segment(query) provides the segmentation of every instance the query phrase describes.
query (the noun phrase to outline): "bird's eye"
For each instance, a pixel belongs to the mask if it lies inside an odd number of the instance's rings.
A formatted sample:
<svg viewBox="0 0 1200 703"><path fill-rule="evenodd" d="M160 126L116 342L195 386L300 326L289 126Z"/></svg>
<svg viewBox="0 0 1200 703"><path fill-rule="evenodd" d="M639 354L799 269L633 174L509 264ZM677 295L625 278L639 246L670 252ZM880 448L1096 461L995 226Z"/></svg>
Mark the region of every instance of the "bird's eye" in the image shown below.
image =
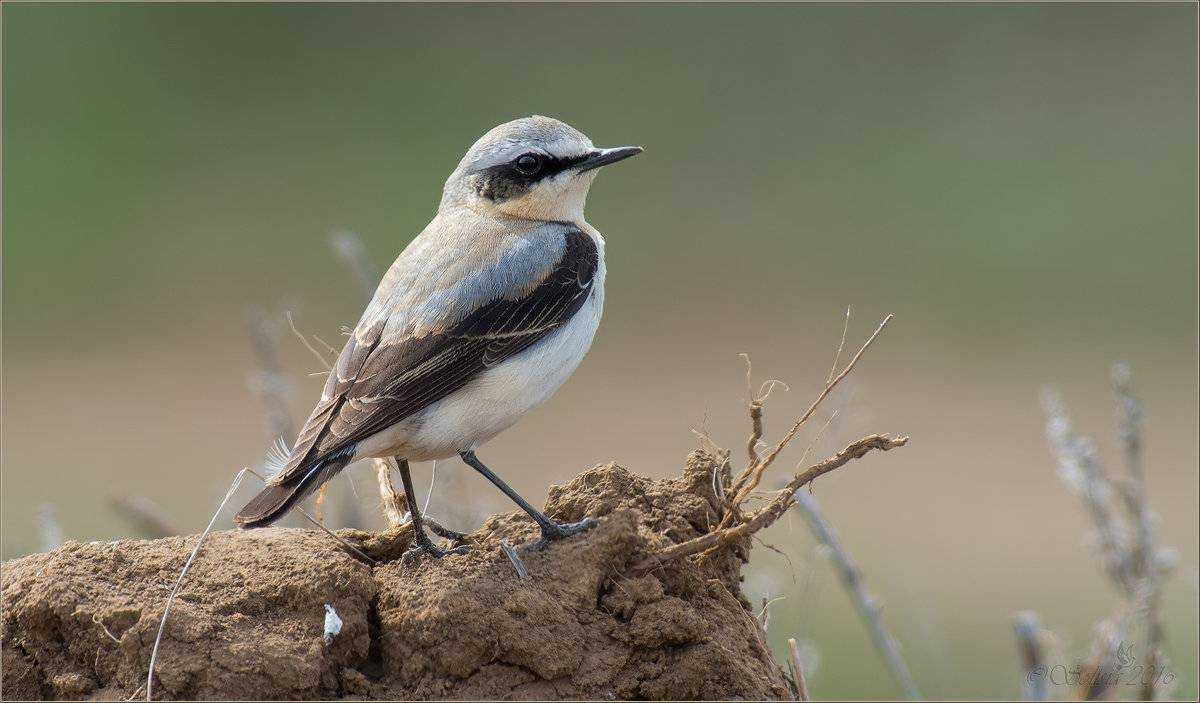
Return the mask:
<svg viewBox="0 0 1200 703"><path fill-rule="evenodd" d="M517 170L526 175L533 175L541 168L542 162L541 158L534 154L524 154L516 160L515 165Z"/></svg>

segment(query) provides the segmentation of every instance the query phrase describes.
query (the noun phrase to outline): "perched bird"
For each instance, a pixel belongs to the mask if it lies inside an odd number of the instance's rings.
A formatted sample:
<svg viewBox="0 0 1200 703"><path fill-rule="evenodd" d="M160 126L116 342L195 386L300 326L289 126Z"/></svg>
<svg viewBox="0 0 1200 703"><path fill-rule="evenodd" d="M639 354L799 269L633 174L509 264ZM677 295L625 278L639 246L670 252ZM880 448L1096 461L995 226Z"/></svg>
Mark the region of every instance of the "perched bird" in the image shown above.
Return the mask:
<svg viewBox="0 0 1200 703"><path fill-rule="evenodd" d="M577 533L594 523L556 524L532 506L478 459L475 450L550 397L576 369L590 346L602 313L605 271L603 237L584 220L585 200L598 168L641 153L641 147L595 148L586 135L558 120L535 115L496 126L471 147L446 182L437 214L391 265L340 354L320 398L277 474L234 518L245 529L271 524L349 463L365 458L396 457L413 520L417 549L437 557L444 554L424 532L407 463L458 456L503 491L540 525L543 543Z"/></svg>

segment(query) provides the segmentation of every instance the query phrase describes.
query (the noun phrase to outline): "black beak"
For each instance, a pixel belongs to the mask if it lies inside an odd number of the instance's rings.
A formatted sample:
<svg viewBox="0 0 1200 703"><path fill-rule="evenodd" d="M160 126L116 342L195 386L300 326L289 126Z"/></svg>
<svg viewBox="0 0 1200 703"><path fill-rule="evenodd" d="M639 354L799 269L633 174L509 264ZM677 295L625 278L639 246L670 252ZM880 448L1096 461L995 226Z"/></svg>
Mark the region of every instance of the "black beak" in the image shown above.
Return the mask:
<svg viewBox="0 0 1200 703"><path fill-rule="evenodd" d="M642 153L643 148L636 146L628 146L606 149L599 149L595 151L578 165L578 172L583 173Z"/></svg>

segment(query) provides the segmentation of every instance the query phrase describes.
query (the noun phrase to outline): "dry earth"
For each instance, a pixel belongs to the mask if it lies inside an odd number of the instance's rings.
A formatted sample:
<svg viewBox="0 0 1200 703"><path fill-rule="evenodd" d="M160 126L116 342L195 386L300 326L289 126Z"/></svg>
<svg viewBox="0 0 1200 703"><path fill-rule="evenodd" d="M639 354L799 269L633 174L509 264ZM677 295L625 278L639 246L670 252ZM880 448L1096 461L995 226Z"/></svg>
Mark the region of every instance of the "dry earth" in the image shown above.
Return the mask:
<svg viewBox="0 0 1200 703"><path fill-rule="evenodd" d="M694 451L680 477L654 481L612 464L599 466L552 490L545 511L560 522L598 517L598 528L523 557L530 578L522 580L499 547L502 540L523 544L537 537L534 523L518 513L493 516L470 537L471 553L403 565L397 558L411 539L407 527L377 536L348 530L340 533L380 562L370 566L318 531L272 529L213 533L190 571L171 612L156 664L155 697L182 699L424 698L790 699L789 687L740 588L740 572L750 544L744 539L701 566L684 559L638 577L628 571L654 549L708 533L719 520L712 479L716 459ZM143 695L150 653L167 596L197 537L77 544L3 563L3 698L121 699ZM344 625L328 647L322 640L326 603L333 606Z"/></svg>

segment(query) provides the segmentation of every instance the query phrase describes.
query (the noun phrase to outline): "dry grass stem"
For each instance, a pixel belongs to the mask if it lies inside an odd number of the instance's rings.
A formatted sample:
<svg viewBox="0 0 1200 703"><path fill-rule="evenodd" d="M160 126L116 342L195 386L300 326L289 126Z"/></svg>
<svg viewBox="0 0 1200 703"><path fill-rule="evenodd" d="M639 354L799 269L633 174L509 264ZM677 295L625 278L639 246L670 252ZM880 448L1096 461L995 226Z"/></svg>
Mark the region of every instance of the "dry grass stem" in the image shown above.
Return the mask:
<svg viewBox="0 0 1200 703"><path fill-rule="evenodd" d="M325 373L327 373L332 369L333 363L317 349L312 345L307 336L300 332L296 326L291 311L286 311L285 316L289 324L291 330L300 341L319 362Z"/></svg>
<svg viewBox="0 0 1200 703"><path fill-rule="evenodd" d="M835 358L826 380L827 385L831 382L834 377L844 349L851 315L851 308L848 306L845 313L843 329L839 345L835 354Z"/></svg>
<svg viewBox="0 0 1200 703"><path fill-rule="evenodd" d="M392 481L392 471L394 459L389 458L373 459L384 513L388 523L389 527L397 527L405 524L407 512L407 498L401 498Z"/></svg>
<svg viewBox="0 0 1200 703"><path fill-rule="evenodd" d="M501 549L508 558L517 574L519 580L526 580L530 578L528 571L518 554L515 548L510 545L507 541L502 541L500 545Z"/></svg>
<svg viewBox="0 0 1200 703"><path fill-rule="evenodd" d="M377 562L350 543L330 530L320 521L302 509L297 508L298 511L308 522L316 527L337 542L343 547L356 556L364 561L373 565ZM249 468L246 468L242 470L253 475L265 484L268 480L263 476Z"/></svg>
<svg viewBox="0 0 1200 703"><path fill-rule="evenodd" d="M1143 677L1143 686L1140 694L1143 699L1154 700L1157 694L1156 683L1162 659L1161 652L1163 629L1158 614L1161 576L1159 560L1154 546L1153 515L1148 505L1143 457L1143 428L1144 414L1141 403L1133 391L1132 372L1128 364L1118 362L1112 366L1111 377L1117 408L1117 437L1125 462L1127 477L1121 491L1134 535L1128 560L1139 577L1134 600L1135 610L1141 617L1145 645L1143 662L1149 675Z"/></svg>
<svg viewBox="0 0 1200 703"><path fill-rule="evenodd" d="M101 627L107 637L111 640L119 645L121 640L115 636L107 627L100 618L98 613L93 613L92 618L93 622Z"/></svg>
<svg viewBox="0 0 1200 703"><path fill-rule="evenodd" d="M762 459L749 465L736 480L731 491L735 495L730 502L734 507L738 506L759 484L765 471L796 436L800 429L812 416L831 391L854 369L866 351L876 340L893 316L889 313L851 359L843 370L827 383L821 392L805 412L793 425L780 441ZM722 527L728 526L731 521L731 515L727 515L722 522Z"/></svg>
<svg viewBox="0 0 1200 703"><path fill-rule="evenodd" d="M1091 656L1080 668L1079 683L1076 693L1077 699L1088 701L1105 699L1118 682L1123 664L1120 659L1122 653L1122 645L1126 633L1122 623L1123 618L1118 617L1111 620L1104 620L1097 624Z"/></svg>
<svg viewBox="0 0 1200 703"><path fill-rule="evenodd" d="M877 599L866 589L861 571L851 557L822 513L815 497L801 490L796 490L793 494L797 507L804 516L817 540L826 548L844 586L865 625L874 645L892 676L910 700L918 700L920 695L906 663L900 654L897 642L883 623L881 612Z"/></svg>
<svg viewBox="0 0 1200 703"><path fill-rule="evenodd" d="M817 478L869 453L873 450L885 451L903 446L907 443L908 437L900 436L894 438L875 433L852 443L841 451L798 474L782 489L774 493L774 497L768 505L747 518L744 522L732 527L714 530L701 536L663 549L632 567L634 573L644 573L675 559L722 548L743 537L750 536L778 520L794 502L793 493Z"/></svg>
<svg viewBox="0 0 1200 703"><path fill-rule="evenodd" d="M318 489L313 506L313 510L316 521L324 523L323 508L329 486L329 483L325 483Z"/></svg>
<svg viewBox="0 0 1200 703"><path fill-rule="evenodd" d="M795 684L797 697L799 701L809 701L810 699L806 680L797 643L793 637L787 640L788 648L788 662L792 672L793 680Z"/></svg>
<svg viewBox="0 0 1200 703"><path fill-rule="evenodd" d="M376 565L378 562L366 554L349 542L330 530L321 522L305 511L299 510L302 516L310 523L340 544L344 548L360 559L369 564Z"/></svg>
<svg viewBox="0 0 1200 703"><path fill-rule="evenodd" d="M1023 611L1014 616L1013 624L1015 637L1017 641L1022 671L1021 686L1023 699L1031 701L1044 701L1048 699L1047 682L1047 670L1045 666L1044 634L1037 615L1031 611Z"/></svg>
<svg viewBox="0 0 1200 703"><path fill-rule="evenodd" d="M238 472L229 489L217 508L205 529L200 535L194 548L181 570L173 587L168 597L151 652L146 684L146 701L153 701L153 680L156 661L159 648L171 607L186 575L197 556L207 537L210 533L225 507L236 491L247 473L254 473L247 467Z"/></svg>
<svg viewBox="0 0 1200 703"><path fill-rule="evenodd" d="M1100 466L1093 441L1076 434L1063 403L1055 393L1043 393L1043 404L1047 417L1047 434L1063 483L1081 497L1095 528L1103 570L1125 599L1126 614L1113 617L1097 626L1092 658L1085 667L1092 677L1083 681L1078 694L1083 698L1106 696L1113 684L1111 670L1114 646L1119 648L1120 642L1113 643L1114 632L1136 631L1141 648L1139 657L1128 651L1119 652L1123 658L1132 658L1144 673L1139 696L1150 701L1162 696L1164 661L1162 649L1163 627L1159 615L1162 582L1171 569L1171 550L1157 548L1154 543L1153 514L1148 505L1142 440L1143 408L1133 391L1132 375L1126 363L1114 364L1111 379L1117 410L1117 441L1124 459L1126 476L1111 481ZM1114 491L1120 499L1121 512L1114 508L1112 497Z"/></svg>
<svg viewBox="0 0 1200 703"><path fill-rule="evenodd" d="M761 607L759 612L757 618L761 627L764 632L768 632L770 621L770 606L778 601L786 599L786 595L780 595L773 598L768 598L767 596L763 596L760 601ZM787 555L776 548L764 544L764 546L785 556Z"/></svg>
<svg viewBox="0 0 1200 703"><path fill-rule="evenodd" d="M749 355L745 353L740 353L746 364L746 386L748 409L751 425L751 432L747 441L747 450L749 465L754 465L759 462L758 447L764 432L762 417L763 406L776 386L783 386L785 390L790 390L785 382L774 379L768 380L761 385L757 394L753 393L752 378L752 363Z"/></svg>
<svg viewBox="0 0 1200 703"><path fill-rule="evenodd" d="M1043 396L1043 406L1047 416L1046 433L1057 461L1059 477L1068 488L1080 495L1094 526L1101 558L1106 572L1121 591L1127 594L1133 593L1135 582L1128 560L1128 535L1113 508L1111 498L1111 486L1098 461L1094 444L1088 439L1076 435L1064 405L1058 395L1047 391Z"/></svg>

